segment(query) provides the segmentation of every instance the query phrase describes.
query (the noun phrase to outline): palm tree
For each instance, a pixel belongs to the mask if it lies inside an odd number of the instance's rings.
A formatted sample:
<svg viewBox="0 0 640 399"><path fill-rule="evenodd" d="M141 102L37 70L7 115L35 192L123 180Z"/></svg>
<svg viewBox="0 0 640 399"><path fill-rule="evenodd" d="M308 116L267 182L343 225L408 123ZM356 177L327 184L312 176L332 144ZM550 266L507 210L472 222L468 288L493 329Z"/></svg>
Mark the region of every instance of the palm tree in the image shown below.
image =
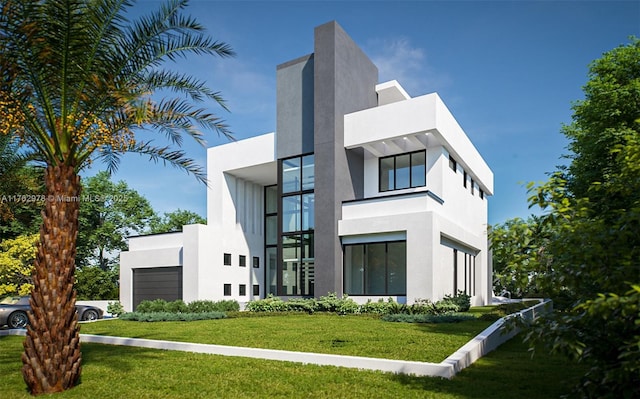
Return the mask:
<svg viewBox="0 0 640 399"><path fill-rule="evenodd" d="M64 391L78 384L81 370L81 356L75 306L74 276L80 193L79 171L97 159L105 162L109 172L117 169L120 158L125 152L136 152L192 172L199 181L206 182L204 170L178 149L185 135L204 145L204 137L199 129L210 129L231 139L231 134L221 118L197 106L206 101L225 106L220 95L192 76L167 69L164 62L191 54L230 57L234 53L227 44L212 40L196 20L183 14L187 0L169 0L147 16L129 22L126 13L134 6L130 0L0 0L0 68L0 133L16 135L45 167L46 198L35 266L30 319L24 346L22 374L30 392L34 394ZM164 136L168 144L159 146L135 136L142 129Z"/></svg>

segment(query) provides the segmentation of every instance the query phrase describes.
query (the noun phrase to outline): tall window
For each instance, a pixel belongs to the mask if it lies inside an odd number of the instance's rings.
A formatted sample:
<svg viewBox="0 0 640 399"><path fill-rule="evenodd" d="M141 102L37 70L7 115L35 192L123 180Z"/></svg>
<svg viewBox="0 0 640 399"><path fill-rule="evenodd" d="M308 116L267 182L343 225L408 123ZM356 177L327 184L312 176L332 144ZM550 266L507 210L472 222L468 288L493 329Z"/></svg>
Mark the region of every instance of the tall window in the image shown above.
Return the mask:
<svg viewBox="0 0 640 399"><path fill-rule="evenodd" d="M265 288L266 292L274 295L278 295L277 290L277 262L278 226L278 192L277 185L265 187L265 250Z"/></svg>
<svg viewBox="0 0 640 399"><path fill-rule="evenodd" d="M381 192L426 186L426 150L419 151L380 158L379 163L379 189Z"/></svg>
<svg viewBox="0 0 640 399"><path fill-rule="evenodd" d="M466 294L472 296L476 294L476 255L455 249L453 249L453 294L457 294L458 291L462 291Z"/></svg>
<svg viewBox="0 0 640 399"><path fill-rule="evenodd" d="M386 242L344 245L344 292L350 295L406 295L406 241Z"/></svg>
<svg viewBox="0 0 640 399"><path fill-rule="evenodd" d="M314 294L314 247L315 205L314 185L315 181L315 169L314 154L301 156L285 159L280 162L280 174L279 179L281 189L279 207L279 212L272 214L281 223L275 227L279 233L277 247L278 263L270 264L269 251L274 251L268 247L267 263L269 262L267 269L267 283L269 287L269 292L278 295L310 296Z"/></svg>

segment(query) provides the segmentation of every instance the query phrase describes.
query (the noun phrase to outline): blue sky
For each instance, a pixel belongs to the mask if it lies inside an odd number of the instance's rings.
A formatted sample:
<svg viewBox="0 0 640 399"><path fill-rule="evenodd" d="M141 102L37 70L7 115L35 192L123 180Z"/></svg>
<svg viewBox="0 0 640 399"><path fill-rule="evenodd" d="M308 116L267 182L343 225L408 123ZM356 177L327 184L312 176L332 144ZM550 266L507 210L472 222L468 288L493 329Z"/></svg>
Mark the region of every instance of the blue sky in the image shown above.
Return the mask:
<svg viewBox="0 0 640 399"><path fill-rule="evenodd" d="M489 199L489 224L496 224L515 217L525 218L534 211L527 208L525 183L546 181L546 174L563 162L567 142L560 131L562 125L571 122L571 103L583 97L581 88L587 81L587 65L608 50L628 42L629 35L640 36L640 1L630 1L279 1L192 1L187 11L206 26L210 35L231 45L238 55L234 58L193 57L178 62L175 67L197 76L222 93L230 109L229 113L212 104L206 105L225 119L238 140L275 130L275 71L277 65L312 52L314 27L335 19L377 65L381 82L397 79L412 97L437 91L495 174L495 195ZM147 158L133 154L126 156L112 180L123 180L148 199L159 213L188 208L206 217L206 188L193 177L171 167L149 164ZM184 147L190 157L206 166L206 150L187 140ZM158 6L160 1L138 1L134 11L145 12ZM207 132L209 146L227 142L212 132ZM104 165L96 164L85 175L104 169Z"/></svg>

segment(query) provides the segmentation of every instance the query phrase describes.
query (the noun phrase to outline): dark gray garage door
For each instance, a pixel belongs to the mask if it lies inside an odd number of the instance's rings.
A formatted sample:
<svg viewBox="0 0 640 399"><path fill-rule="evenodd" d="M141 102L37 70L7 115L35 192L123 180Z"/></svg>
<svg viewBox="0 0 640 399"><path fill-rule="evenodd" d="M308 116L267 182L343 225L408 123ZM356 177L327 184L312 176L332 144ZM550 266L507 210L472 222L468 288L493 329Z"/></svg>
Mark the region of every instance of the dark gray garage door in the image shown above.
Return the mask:
<svg viewBox="0 0 640 399"><path fill-rule="evenodd" d="M158 268L143 268L133 269L133 308L135 309L141 301L146 300L163 299L167 301L173 301L178 299L182 299L182 267L160 267Z"/></svg>

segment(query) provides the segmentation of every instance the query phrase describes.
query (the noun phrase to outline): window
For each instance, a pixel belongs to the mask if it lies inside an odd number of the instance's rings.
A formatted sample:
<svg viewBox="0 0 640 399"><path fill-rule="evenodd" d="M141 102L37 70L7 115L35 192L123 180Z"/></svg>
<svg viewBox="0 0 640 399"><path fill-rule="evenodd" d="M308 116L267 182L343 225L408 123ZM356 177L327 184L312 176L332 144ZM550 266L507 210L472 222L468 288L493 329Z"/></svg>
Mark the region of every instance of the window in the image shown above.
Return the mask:
<svg viewBox="0 0 640 399"><path fill-rule="evenodd" d="M224 296L231 296L231 284L224 284Z"/></svg>
<svg viewBox="0 0 640 399"><path fill-rule="evenodd" d="M260 292L260 286L256 284L257 285L253 285L253 294L254 296L258 296L259 298Z"/></svg>
<svg viewBox="0 0 640 399"><path fill-rule="evenodd" d="M474 195L475 193L475 183L473 179L470 180L471 188L471 194Z"/></svg>
<svg viewBox="0 0 640 399"><path fill-rule="evenodd" d="M268 290L267 292L274 295L278 295L277 288L277 247L267 247L265 253L266 251L266 256L265 281L265 285Z"/></svg>
<svg viewBox="0 0 640 399"><path fill-rule="evenodd" d="M259 257L254 256L253 259L253 267L255 268L259 268L260 266L260 261Z"/></svg>
<svg viewBox="0 0 640 399"><path fill-rule="evenodd" d="M239 287L239 296L246 296L246 285L244 284L240 284Z"/></svg>
<svg viewBox="0 0 640 399"><path fill-rule="evenodd" d="M426 186L426 150L380 158L379 163L379 191L383 192L387 191Z"/></svg>
<svg viewBox="0 0 640 399"><path fill-rule="evenodd" d="M224 253L224 260L223 258L224 265L231 265L231 254L227 253Z"/></svg>
<svg viewBox="0 0 640 399"><path fill-rule="evenodd" d="M481 189L479 189L479 195L481 199L484 199L484 191Z"/></svg>
<svg viewBox="0 0 640 399"><path fill-rule="evenodd" d="M454 158L450 155L449 158L449 167L455 172L457 172L457 163Z"/></svg>
<svg viewBox="0 0 640 399"><path fill-rule="evenodd" d="M277 295L277 255L278 233L278 206L279 198L277 185L274 185L265 187L265 251L264 255L265 263L265 289L267 293ZM254 267L256 267L256 261L254 257Z"/></svg>
<svg viewBox="0 0 640 399"><path fill-rule="evenodd" d="M239 255L239 266L242 267L246 267L246 256L244 255Z"/></svg>
<svg viewBox="0 0 640 399"><path fill-rule="evenodd" d="M385 242L345 245L344 256L344 292L350 295L406 295L406 241L394 241L392 242Z"/></svg>
<svg viewBox="0 0 640 399"><path fill-rule="evenodd" d="M468 172L464 171L463 176L463 185L466 189L467 187L467 182L468 178L467 177L467 173Z"/></svg>
<svg viewBox="0 0 640 399"><path fill-rule="evenodd" d="M314 273L313 232L315 225L315 198L314 194L315 172L314 154L309 154L281 160L279 164L279 180L281 187L279 210L281 214L274 213L268 216L276 219L275 226L272 230L281 235L275 240L271 240L266 242L266 265L265 269L266 291L275 295L300 295L309 296L314 294Z"/></svg>
<svg viewBox="0 0 640 399"><path fill-rule="evenodd" d="M303 295L308 296L314 294L314 245L313 240L315 236L311 233L288 235L282 237L282 259L281 266L282 276L281 295Z"/></svg>
<svg viewBox="0 0 640 399"><path fill-rule="evenodd" d="M454 296L458 291L462 291L466 294L472 296L476 294L476 255L461 250L453 249L453 292Z"/></svg>

